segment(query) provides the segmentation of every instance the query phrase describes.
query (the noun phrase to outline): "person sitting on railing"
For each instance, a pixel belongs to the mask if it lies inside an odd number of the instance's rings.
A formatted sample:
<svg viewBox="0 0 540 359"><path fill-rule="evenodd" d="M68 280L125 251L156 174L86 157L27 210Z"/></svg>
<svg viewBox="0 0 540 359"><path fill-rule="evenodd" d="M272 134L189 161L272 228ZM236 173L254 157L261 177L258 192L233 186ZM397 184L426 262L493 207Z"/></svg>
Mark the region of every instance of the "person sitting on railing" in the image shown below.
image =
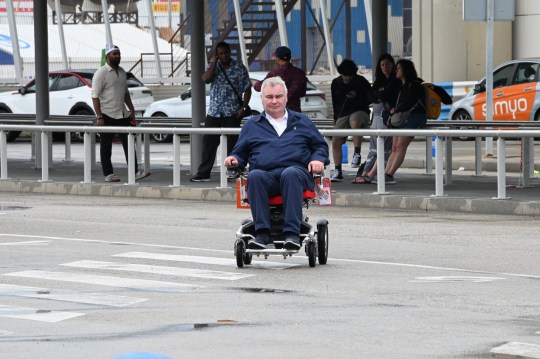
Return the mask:
<svg viewBox="0 0 540 359"><path fill-rule="evenodd" d="M283 197L284 215L284 249L295 250L300 248L299 236L302 219L303 190L314 188L314 181L312 173L321 173L329 162L329 150L325 139L306 115L286 109L287 97L287 88L284 81L279 77L265 79L261 87L264 112L249 119L243 126L237 143L232 152L224 161L224 166L244 168L249 164L247 192L257 236L247 244L249 249L264 249L271 243L270 230L271 226L269 208L269 197L280 195Z"/></svg>

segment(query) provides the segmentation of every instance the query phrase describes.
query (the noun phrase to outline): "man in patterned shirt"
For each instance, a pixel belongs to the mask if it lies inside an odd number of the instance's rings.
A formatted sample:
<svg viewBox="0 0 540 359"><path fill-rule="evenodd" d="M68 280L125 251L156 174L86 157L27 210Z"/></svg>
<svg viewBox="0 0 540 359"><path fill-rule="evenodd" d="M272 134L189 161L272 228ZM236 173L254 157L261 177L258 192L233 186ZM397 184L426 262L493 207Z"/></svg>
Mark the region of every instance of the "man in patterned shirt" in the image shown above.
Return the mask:
<svg viewBox="0 0 540 359"><path fill-rule="evenodd" d="M251 96L251 84L248 71L244 65L232 59L230 46L225 42L221 42L216 45L216 50L207 71L203 74L202 78L205 83L210 83L210 102L208 111L205 121L205 127L240 127L241 118L251 114L246 113ZM203 150L201 163L195 176L190 179L191 182L209 182L210 174L215 161L216 153L220 142L219 135L204 135L202 141ZM227 153L231 153L239 136L227 136Z"/></svg>
<svg viewBox="0 0 540 359"><path fill-rule="evenodd" d="M307 79L304 71L291 63L291 52L289 48L285 46L279 46L274 53L278 67L268 73L264 79L255 83L254 86L255 91L261 91L262 84L265 79L277 76L281 77L285 81L288 91L287 108L293 111L301 112L301 98L306 95L307 87Z"/></svg>

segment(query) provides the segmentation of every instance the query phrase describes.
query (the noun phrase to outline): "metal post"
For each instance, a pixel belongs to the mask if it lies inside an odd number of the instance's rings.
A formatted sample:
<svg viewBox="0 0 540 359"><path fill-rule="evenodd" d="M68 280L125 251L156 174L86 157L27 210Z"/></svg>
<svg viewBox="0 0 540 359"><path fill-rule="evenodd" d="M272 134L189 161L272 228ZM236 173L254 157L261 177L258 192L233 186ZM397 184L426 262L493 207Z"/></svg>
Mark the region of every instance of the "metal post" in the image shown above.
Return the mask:
<svg viewBox="0 0 540 359"><path fill-rule="evenodd" d="M42 182L45 182L49 180L49 147L48 145L49 141L49 137L47 132L42 130L41 135L41 149L42 157L41 155L42 164L41 162L42 168Z"/></svg>
<svg viewBox="0 0 540 359"><path fill-rule="evenodd" d="M62 58L64 69L69 69L69 66L67 58L67 53L65 44L65 40L63 28L63 20L62 11L61 7L60 0L55 0L55 6L57 18L58 24L57 22L60 40L60 44L61 48Z"/></svg>
<svg viewBox="0 0 540 359"><path fill-rule="evenodd" d="M16 78L17 83L22 83L23 81L22 68L22 64L20 52L18 36L13 5L13 1L5 1L9 26L11 41L12 51L15 68Z"/></svg>
<svg viewBox="0 0 540 359"><path fill-rule="evenodd" d="M240 59L246 68L249 68L248 58L247 57L245 40L244 35L242 17L239 0L233 0L234 5L235 15L237 27L238 38L241 55L241 59Z"/></svg>
<svg viewBox="0 0 540 359"><path fill-rule="evenodd" d="M448 185L452 184L453 179L452 166L453 168L452 151L452 137L445 137L445 153L446 157L445 172L445 184Z"/></svg>
<svg viewBox="0 0 540 359"><path fill-rule="evenodd" d="M475 136L475 175L477 176L481 176L482 174L482 152L481 148L482 144L482 138L477 136L476 138Z"/></svg>
<svg viewBox="0 0 540 359"><path fill-rule="evenodd" d="M136 184L135 179L135 160L136 162L135 155L135 135L129 132L128 137L128 183L126 184L131 185Z"/></svg>
<svg viewBox="0 0 540 359"><path fill-rule="evenodd" d="M220 138L220 158L218 158L220 170L220 188L226 188L228 187L227 183L226 168L223 164L224 161L228 154L227 153L227 136L221 133Z"/></svg>
<svg viewBox="0 0 540 359"><path fill-rule="evenodd" d="M144 137L144 169L145 173L150 171L150 134L145 132Z"/></svg>
<svg viewBox="0 0 540 359"><path fill-rule="evenodd" d="M173 137L173 186L176 187L180 186L181 182L181 165L180 158L181 153L180 149L181 149L180 143L181 145L180 135L174 134Z"/></svg>
<svg viewBox="0 0 540 359"><path fill-rule="evenodd" d="M83 141L84 147L84 179L83 183L90 183L92 182L91 178L92 162L92 134L88 132L85 132L84 135L84 143Z"/></svg>
<svg viewBox="0 0 540 359"><path fill-rule="evenodd" d="M508 199L506 196L506 178L505 160L506 156L505 151L505 139L500 137L499 137L497 141L497 179L498 197L495 199Z"/></svg>
<svg viewBox="0 0 540 359"><path fill-rule="evenodd" d="M159 78L161 83L162 73L161 64L160 60L159 49L157 41L156 28L155 24L153 11L152 6L152 0L148 0L146 1L148 8L147 10L149 14L148 18L150 23L152 39L154 50L155 68L157 73L157 77Z"/></svg>
<svg viewBox="0 0 540 359"><path fill-rule="evenodd" d="M7 136L6 131L1 130L0 133L0 179L5 180L3 179L8 179L7 155Z"/></svg>
<svg viewBox="0 0 540 359"><path fill-rule="evenodd" d="M274 0L277 21L280 39L280 44L283 46L288 46L288 38L286 30L285 20L284 13L283 4L281 0ZM237 1L239 0L235 0L235 2Z"/></svg>
<svg viewBox="0 0 540 359"><path fill-rule="evenodd" d="M191 45L192 53L191 59L192 77L192 128L201 128L200 124L206 113L205 100L206 102L205 89L205 85L202 80L202 76L205 70L206 59L204 26L200 25L205 23L204 12L204 1L199 1L193 0L189 2L190 20L189 19L192 43ZM202 135L191 135L191 150L190 154L191 160L191 173L195 175L202 160Z"/></svg>
<svg viewBox="0 0 540 359"><path fill-rule="evenodd" d="M71 132L65 132L65 142L64 146L65 152L65 161L71 161Z"/></svg>
<svg viewBox="0 0 540 359"><path fill-rule="evenodd" d="M435 141L436 143L435 169L435 187L436 189L435 196L438 197L444 196L444 178L443 169L444 165L443 160L443 154L441 149L443 148L443 140L441 136L437 136Z"/></svg>
<svg viewBox="0 0 540 359"><path fill-rule="evenodd" d="M103 22L105 26L106 34L106 43L109 44L113 44L111 30L108 15L108 4L107 0L102 0L101 2L102 6L103 18Z"/></svg>
<svg viewBox="0 0 540 359"><path fill-rule="evenodd" d="M521 139L521 145L520 172L520 176L523 180L521 184L522 187L526 187L530 186L531 178L531 172L530 170L531 166L530 159L531 161L530 150L531 147L529 143L533 141L533 138L529 137L525 137Z"/></svg>
<svg viewBox="0 0 540 359"><path fill-rule="evenodd" d="M486 39L486 121L488 122L493 120L493 42L495 6L495 0L487 0L487 9L486 16L487 20ZM486 155L491 156L493 153L493 137L486 137ZM489 126L488 129L492 129Z"/></svg>
<svg viewBox="0 0 540 359"><path fill-rule="evenodd" d="M426 174L432 174L432 169L433 165L432 156L433 147L432 138L431 136L426 136Z"/></svg>
<svg viewBox="0 0 540 359"><path fill-rule="evenodd" d="M333 40L330 33L330 29L327 16L325 0L320 0L320 7L322 16L321 17L323 23L323 27L325 42L327 53L328 60L328 64L330 71L330 75L335 75L336 71L333 54Z"/></svg>
<svg viewBox="0 0 540 359"><path fill-rule="evenodd" d="M385 190L385 156L384 137L377 135L377 157L376 161L377 167L377 191L372 194L388 194Z"/></svg>

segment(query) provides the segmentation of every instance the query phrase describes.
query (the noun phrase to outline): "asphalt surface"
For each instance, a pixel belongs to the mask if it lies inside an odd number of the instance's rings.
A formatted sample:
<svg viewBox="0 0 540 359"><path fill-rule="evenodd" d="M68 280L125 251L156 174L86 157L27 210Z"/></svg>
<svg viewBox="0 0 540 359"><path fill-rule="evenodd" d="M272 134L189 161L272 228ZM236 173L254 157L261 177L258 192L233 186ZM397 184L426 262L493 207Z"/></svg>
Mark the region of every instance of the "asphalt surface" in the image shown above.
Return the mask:
<svg viewBox="0 0 540 359"><path fill-rule="evenodd" d="M435 174L426 174L425 142L415 141L410 146L403 167L394 175L398 183L386 186L386 194L374 194L377 190L376 184L350 184L357 171L344 163L345 181L332 184L333 204L338 206L397 209L427 211L449 211L475 213L540 216L540 178L533 175L530 186L524 187L520 179L521 147L519 141L507 141L506 152L506 195L504 199L498 198L496 166L497 159L496 144L491 156L482 156L483 172L481 176L474 175L474 142L453 142L453 183L444 185L444 196L435 196ZM99 163L92 171L92 184L81 184L84 178L82 143L72 143L71 161L64 161L64 144L54 143L52 167L49 172L49 181L41 182L41 171L30 158L30 143L19 141L8 145L8 180L0 180L0 191L13 192L51 193L81 195L89 195L222 201L235 201L234 183L228 183L229 188L219 188L219 167L215 167L210 182L200 183L190 183L190 152L188 143L181 144L181 178L179 187L173 187L172 158L172 144L151 144L151 176L133 185L127 185L127 167L120 144L115 145L113 151L113 162L116 174L124 180L113 184L104 182ZM349 140L349 154L352 154L352 145ZM367 153L367 144L363 145L363 153ZM540 144L535 152L540 153Z"/></svg>

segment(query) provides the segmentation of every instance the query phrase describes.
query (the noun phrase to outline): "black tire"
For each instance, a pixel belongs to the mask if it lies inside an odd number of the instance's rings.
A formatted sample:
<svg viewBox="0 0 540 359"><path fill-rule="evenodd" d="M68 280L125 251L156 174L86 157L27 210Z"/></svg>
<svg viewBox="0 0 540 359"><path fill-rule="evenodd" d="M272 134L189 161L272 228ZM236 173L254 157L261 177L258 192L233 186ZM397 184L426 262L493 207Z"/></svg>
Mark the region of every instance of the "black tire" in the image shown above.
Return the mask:
<svg viewBox="0 0 540 359"><path fill-rule="evenodd" d="M311 267L315 267L316 265L316 243L311 241L308 241L306 244L306 249L308 257L309 265Z"/></svg>
<svg viewBox="0 0 540 359"><path fill-rule="evenodd" d="M244 266L244 245L242 241L237 241L239 242L235 243L235 250L236 262L238 267L241 268Z"/></svg>
<svg viewBox="0 0 540 359"><path fill-rule="evenodd" d="M460 109L453 114L452 120L457 121L472 121L472 118L468 112L462 109ZM474 140L474 137L468 137L464 136L458 138L462 141L469 141ZM468 127L465 126L461 127L456 127L457 129L461 129L465 130L474 129L474 127Z"/></svg>
<svg viewBox="0 0 540 359"><path fill-rule="evenodd" d="M14 142L19 136L21 132L22 131L7 131L6 134L6 138L7 142ZM2 106L1 108L0 106L0 113L12 113L11 111L6 108Z"/></svg>
<svg viewBox="0 0 540 359"><path fill-rule="evenodd" d="M327 263L328 255L328 242L329 238L328 231L328 227L327 223L325 224L317 224L317 238L318 254L318 258L319 264L323 265Z"/></svg>
<svg viewBox="0 0 540 359"><path fill-rule="evenodd" d="M6 134L6 138L7 142L14 142L19 136L21 132L19 131L7 131Z"/></svg>
<svg viewBox="0 0 540 359"><path fill-rule="evenodd" d="M79 109L81 110L77 110L73 115L82 115L86 116L90 115L94 115L94 113L87 109ZM73 132L73 138L79 141L83 142L84 140L84 133L79 132L75 132L74 134Z"/></svg>
<svg viewBox="0 0 540 359"><path fill-rule="evenodd" d="M244 256L244 260L243 258L244 264L248 265L251 264L252 260L252 254L248 253L247 252Z"/></svg>
<svg viewBox="0 0 540 359"><path fill-rule="evenodd" d="M157 143L167 143L172 142L173 136L174 135L168 134L151 134L151 138ZM157 112L151 115L151 117L168 117L167 115L161 112Z"/></svg>

